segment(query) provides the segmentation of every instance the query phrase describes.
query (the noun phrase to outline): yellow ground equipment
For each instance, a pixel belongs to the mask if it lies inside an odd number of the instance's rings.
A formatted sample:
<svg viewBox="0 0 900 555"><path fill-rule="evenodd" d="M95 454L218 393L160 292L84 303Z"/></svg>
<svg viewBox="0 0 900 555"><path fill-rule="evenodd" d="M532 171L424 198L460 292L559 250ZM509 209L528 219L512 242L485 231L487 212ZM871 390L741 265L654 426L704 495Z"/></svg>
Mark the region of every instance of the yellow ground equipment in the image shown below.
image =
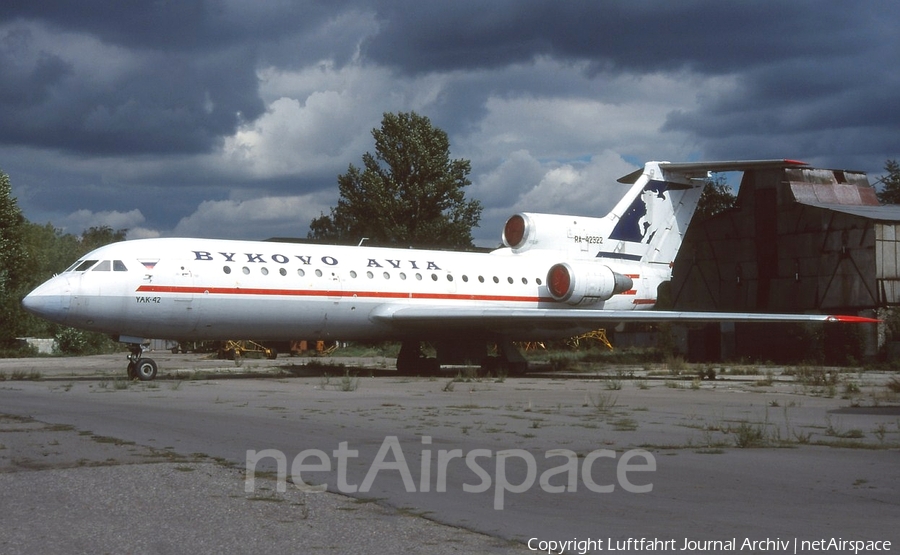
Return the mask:
<svg viewBox="0 0 900 555"><path fill-rule="evenodd" d="M587 333L567 339L567 344L574 349L577 349L580 345L582 341L593 339L605 345L608 349L613 350L613 347L606 335L605 329L598 329Z"/></svg>
<svg viewBox="0 0 900 555"><path fill-rule="evenodd" d="M277 351L250 340L229 340L224 342L219 351L219 358L231 360L247 356L259 358L275 359L277 356Z"/></svg>

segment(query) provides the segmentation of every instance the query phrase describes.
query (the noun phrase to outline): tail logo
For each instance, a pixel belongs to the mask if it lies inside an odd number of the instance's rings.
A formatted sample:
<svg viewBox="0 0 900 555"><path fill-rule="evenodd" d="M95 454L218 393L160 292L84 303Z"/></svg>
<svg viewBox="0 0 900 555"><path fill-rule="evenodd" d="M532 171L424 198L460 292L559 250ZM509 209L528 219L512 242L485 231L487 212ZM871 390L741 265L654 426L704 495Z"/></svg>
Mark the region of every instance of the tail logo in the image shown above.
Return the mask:
<svg viewBox="0 0 900 555"><path fill-rule="evenodd" d="M665 225L665 220L671 215L672 209L668 204L667 194L669 189L669 183L661 181L648 181L642 190L616 224L610 235L610 239L641 243L650 243L657 231Z"/></svg>

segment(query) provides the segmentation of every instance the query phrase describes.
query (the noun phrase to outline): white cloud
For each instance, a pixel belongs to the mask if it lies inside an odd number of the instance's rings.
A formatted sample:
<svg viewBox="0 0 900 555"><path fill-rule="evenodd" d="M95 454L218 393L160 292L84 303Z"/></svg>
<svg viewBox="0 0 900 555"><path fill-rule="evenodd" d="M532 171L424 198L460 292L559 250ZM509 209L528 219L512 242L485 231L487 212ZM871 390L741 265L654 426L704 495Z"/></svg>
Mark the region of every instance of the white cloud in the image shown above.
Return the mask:
<svg viewBox="0 0 900 555"><path fill-rule="evenodd" d="M564 164L548 170L540 181L522 197L514 206L516 210L597 216L604 216L626 191L628 186L617 183L617 179L635 169L634 165L627 163L619 154L612 151L606 151L592 158L585 164Z"/></svg>
<svg viewBox="0 0 900 555"><path fill-rule="evenodd" d="M382 69L366 69L353 64L336 70L330 63L322 63L297 71L284 71L272 68L261 71L261 96L268 101L266 114L240 128L235 135L226 139L222 153L209 162L218 165L224 160L230 168L249 177L263 178L329 171L343 171L350 162L357 163L364 152L372 150L371 129L378 127L384 111L390 111L392 82L387 71Z"/></svg>
<svg viewBox="0 0 900 555"><path fill-rule="evenodd" d="M154 231L136 227L145 222L145 217L138 208L127 212L113 211L104 211L94 212L86 209L82 209L71 213L60 220L56 225L68 233L79 234L88 228L108 226L114 230L129 229L128 238L137 238L131 236L132 231L140 229L139 234L155 233Z"/></svg>
<svg viewBox="0 0 900 555"><path fill-rule="evenodd" d="M531 212L579 215L597 217L604 216L627 190L627 186L617 183L617 179L635 169L634 165L624 160L619 154L608 150L586 161L561 164L554 162L540 162L524 151L519 151L510 159L515 161L504 165L484 179L493 183L493 187L511 192L507 201L485 207L480 228L476 234L476 242L484 247L498 244L501 228L508 217L517 212ZM527 168L526 174L534 178L531 182L524 182L521 178L520 168Z"/></svg>
<svg viewBox="0 0 900 555"><path fill-rule="evenodd" d="M430 117L446 108L447 95L470 91L465 105L479 106L484 110L468 133L451 136L452 155L472 160L473 172L467 196L481 201L485 208L480 229L475 230L477 243L494 244L504 220L517 211L603 215L622 194L615 180L648 159L690 159L692 147L680 133L661 133L667 115L677 108L696 104L697 91L727 89L728 79L703 79L684 74L616 75L588 75L580 64L564 64L543 57L532 64L521 64L494 72L454 72L401 78L386 69L352 63L339 67L326 61L297 70L270 68L260 71L261 95L268 103L267 113L226 140L222 153L208 158L209 163L236 173L249 179L289 176L344 172L348 163L359 164L362 153L373 150L370 130L379 125L383 112L415 110ZM271 210L255 210L267 223L239 215L243 204L236 200L202 203L196 213L178 223L175 234L206 233L220 227L214 214L243 222L239 227L225 226L221 231L227 236L286 234L278 229L278 220L296 235L304 235L309 221L334 203L331 198L299 220L278 218ZM519 82L545 79L549 73L566 92L551 86L542 96L532 93L489 93L510 76ZM336 183L329 195L336 197Z"/></svg>
<svg viewBox="0 0 900 555"><path fill-rule="evenodd" d="M279 197L265 197L243 200L203 201L193 214L181 219L174 229L174 236L185 236L219 238L263 239L275 236L305 237L311 220L323 213L330 214L330 207L322 198L330 197L330 193L326 195L317 194Z"/></svg>
<svg viewBox="0 0 900 555"><path fill-rule="evenodd" d="M129 228L126 237L129 240L152 238L160 237L160 232L156 230L150 229L143 227L137 227L133 228Z"/></svg>
<svg viewBox="0 0 900 555"><path fill-rule="evenodd" d="M602 215L620 194L614 180L648 159L690 160L693 147L684 134L659 132L670 112L696 105L698 91L728 91L729 78L703 79L681 74L654 74L643 76L587 74L581 64L566 64L545 58L495 71L433 73L419 76L398 76L389 69L353 62L339 67L327 60L295 70L271 67L260 70L260 95L267 104L266 114L244 125L216 153L160 159L133 157L123 164L121 159L97 158L72 163L67 168L100 176L100 184L151 182L158 192L174 176L188 176L185 188L167 190L185 206L198 202L197 210L161 234L259 239L271 236L305 236L311 219L329 211L337 199L336 176L352 164L360 165L362 153L373 151L371 129L379 126L383 112L414 110L437 121L449 114L460 114L456 134L451 135L451 155L472 160L472 185L465 193L485 206L480 228L474 230L477 244L494 245L505 218L517 211ZM155 230L142 228L143 216L105 225L130 228L129 238L158 235ZM258 180L296 182L295 193L267 191L269 185ZM303 187L321 187L323 176L334 175L335 179L327 189L298 196ZM215 191L231 200L198 201L196 194L211 195ZM551 74L554 83L538 91L532 86L544 81ZM528 86L510 89L507 80Z"/></svg>
<svg viewBox="0 0 900 555"><path fill-rule="evenodd" d="M586 77L577 95L532 96L528 94L492 96L485 101L486 115L479 121L477 131L463 138L472 150L476 145L483 153L497 153L527 150L542 159L554 158L562 160L592 156L607 150L642 159L683 158L691 149L683 134L661 132L667 116L675 109L696 105L698 91L707 88L707 81L714 82L710 87L722 88L723 84L712 80L660 74L641 77L598 75L589 81ZM615 90L615 95L606 94L607 89Z"/></svg>
<svg viewBox="0 0 900 555"><path fill-rule="evenodd" d="M488 171L480 175L473 176L472 180L473 184L466 193L469 197L477 199L486 207L501 206L508 207L513 205L539 181L547 171L538 160L533 157L529 151L523 149L512 152L502 158L499 164L488 168Z"/></svg>

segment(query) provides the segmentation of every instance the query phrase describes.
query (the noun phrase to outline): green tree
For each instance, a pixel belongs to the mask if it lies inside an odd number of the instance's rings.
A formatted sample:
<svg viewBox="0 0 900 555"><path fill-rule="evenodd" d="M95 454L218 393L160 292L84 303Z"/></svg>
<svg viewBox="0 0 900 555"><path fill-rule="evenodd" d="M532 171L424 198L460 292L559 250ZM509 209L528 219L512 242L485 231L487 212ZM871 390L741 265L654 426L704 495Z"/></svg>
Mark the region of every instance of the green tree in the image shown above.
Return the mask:
<svg viewBox="0 0 900 555"><path fill-rule="evenodd" d="M707 181L702 193L694 216L696 220L701 220L715 215L735 206L736 198L726 180L725 175L719 174L715 178Z"/></svg>
<svg viewBox="0 0 900 555"><path fill-rule="evenodd" d="M108 226L91 227L78 236L66 233L50 224L40 225L27 222L24 228L22 244L24 249L22 286L18 293L16 306L19 336L53 337L61 332L59 326L25 312L18 303L28 292L55 274L60 273L85 254L101 246L126 239L126 230L114 230ZM97 339L89 336L88 340L96 343Z"/></svg>
<svg viewBox="0 0 900 555"><path fill-rule="evenodd" d="M895 160L887 160L883 169L889 173L885 176L882 176L876 183L880 182L884 185L881 191L876 192L877 199L883 204L900 204L900 164Z"/></svg>
<svg viewBox="0 0 900 555"><path fill-rule="evenodd" d="M95 226L83 231L79 241L80 247L77 252L81 254L85 254L95 249L115 242L124 241L127 233L127 229L114 230L109 226Z"/></svg>
<svg viewBox="0 0 900 555"><path fill-rule="evenodd" d="M8 348L12 346L16 337L25 336L49 337L64 331L61 327L28 314L21 306L21 300L29 291L55 274L61 272L74 262L82 255L100 246L125 239L126 230L114 230L107 226L91 227L78 236L66 234L49 224L39 225L28 222L22 214L12 193L9 176L0 170L0 352L13 353ZM100 350L106 341L103 335L85 333L83 340L88 349Z"/></svg>
<svg viewBox="0 0 900 555"><path fill-rule="evenodd" d="M340 199L329 215L322 215L311 222L308 237L315 239L355 245L363 238L376 245L464 248L472 246L472 228L478 225L482 208L478 201L465 199L464 188L471 184L467 176L471 172L470 161L461 159L451 160L449 154L449 141L446 132L432 126L429 118L413 113L384 113L381 129L373 129L376 154L366 153L363 157L364 170L351 164L345 174L338 176Z"/></svg>
<svg viewBox="0 0 900 555"><path fill-rule="evenodd" d="M17 199L12 197L11 183L7 174L0 170L0 342L7 343L16 338L19 308L19 291L24 287L22 282L25 256L23 242L24 230L26 221L17 204Z"/></svg>

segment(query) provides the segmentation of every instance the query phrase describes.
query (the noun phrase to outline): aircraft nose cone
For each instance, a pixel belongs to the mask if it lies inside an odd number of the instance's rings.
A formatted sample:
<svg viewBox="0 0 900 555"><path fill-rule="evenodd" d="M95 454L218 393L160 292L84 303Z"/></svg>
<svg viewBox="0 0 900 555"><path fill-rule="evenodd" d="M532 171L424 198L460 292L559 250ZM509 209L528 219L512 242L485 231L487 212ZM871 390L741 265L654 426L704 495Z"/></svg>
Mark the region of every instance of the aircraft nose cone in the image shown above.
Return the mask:
<svg viewBox="0 0 900 555"><path fill-rule="evenodd" d="M52 279L36 288L22 300L22 305L28 312L57 323L64 323L68 315L70 297L67 280L58 277Z"/></svg>

